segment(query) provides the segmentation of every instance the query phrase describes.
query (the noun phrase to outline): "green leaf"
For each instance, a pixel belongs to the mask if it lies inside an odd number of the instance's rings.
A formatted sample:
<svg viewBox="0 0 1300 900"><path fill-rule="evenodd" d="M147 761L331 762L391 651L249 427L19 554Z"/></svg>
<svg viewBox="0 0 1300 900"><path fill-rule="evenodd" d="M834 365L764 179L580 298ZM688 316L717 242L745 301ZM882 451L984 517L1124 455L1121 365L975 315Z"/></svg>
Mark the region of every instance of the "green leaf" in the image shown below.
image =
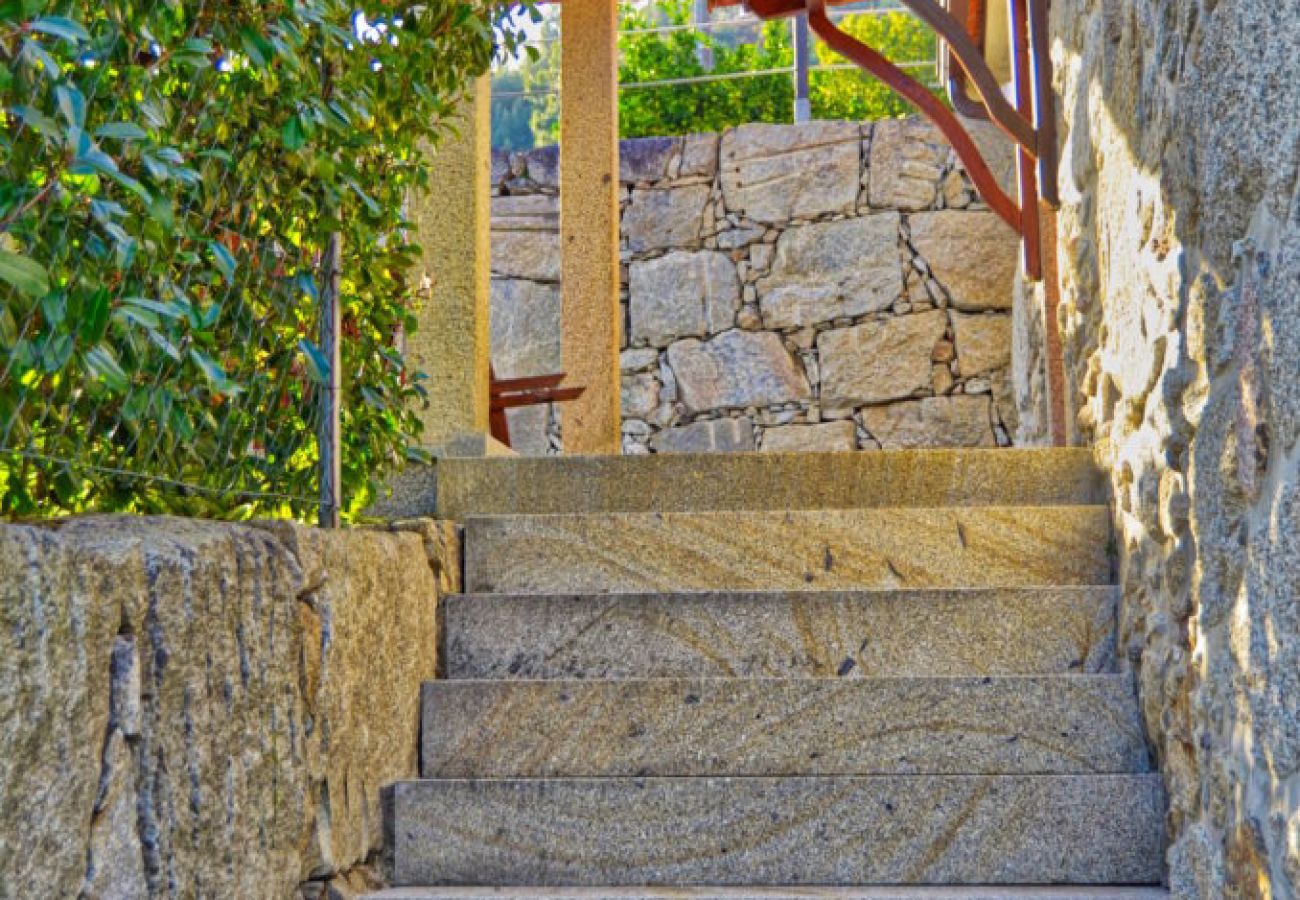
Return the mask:
<svg viewBox="0 0 1300 900"><path fill-rule="evenodd" d="M237 265L235 259L225 246L214 241L209 243L209 248L213 255L214 262L228 284L233 283Z"/></svg>
<svg viewBox="0 0 1300 900"><path fill-rule="evenodd" d="M303 338L299 342L298 346L306 356L313 381L324 385L329 382L330 363L318 347L310 340Z"/></svg>
<svg viewBox="0 0 1300 900"><path fill-rule="evenodd" d="M122 302L138 309L150 310L162 318L176 320L184 317L184 311L173 303L165 303L142 297L125 297Z"/></svg>
<svg viewBox="0 0 1300 900"><path fill-rule="evenodd" d="M0 249L0 280L7 282L23 294L35 297L43 296L50 291L49 273L41 264L25 256Z"/></svg>
<svg viewBox="0 0 1300 900"><path fill-rule="evenodd" d="M230 395L239 393L240 389L227 375L223 368L212 358L195 348L190 348L189 353L190 358L196 363L213 389L219 393Z"/></svg>
<svg viewBox="0 0 1300 900"><path fill-rule="evenodd" d="M117 122L103 125L96 129L94 133L97 138L106 139L115 139L127 141L148 139L148 133L137 125L129 122Z"/></svg>
<svg viewBox="0 0 1300 900"><path fill-rule="evenodd" d="M70 127L84 128L86 108L85 98L74 85L65 83L58 86L55 91L56 100L61 114Z"/></svg>
<svg viewBox="0 0 1300 900"><path fill-rule="evenodd" d="M32 21L29 26L31 30L59 38L74 43L90 40L90 35L82 25L66 17L58 16L43 16Z"/></svg>
<svg viewBox="0 0 1300 900"><path fill-rule="evenodd" d="M13 109L13 115L43 136L61 142L65 135L64 129L53 119L45 115L41 112L29 106L20 106Z"/></svg>
<svg viewBox="0 0 1300 900"><path fill-rule="evenodd" d="M78 329L78 335L83 342L92 344L98 342L104 335L107 325L111 306L107 289L101 287L90 297L82 314Z"/></svg>
<svg viewBox="0 0 1300 900"><path fill-rule="evenodd" d="M281 138L287 150L295 152L302 148L306 142L306 136L300 116L293 116L287 120L281 131Z"/></svg>
<svg viewBox="0 0 1300 900"><path fill-rule="evenodd" d="M138 326L147 329L157 329L161 324L159 317L151 311L143 308L128 306L122 306L112 311L112 318L122 324Z"/></svg>
<svg viewBox="0 0 1300 900"><path fill-rule="evenodd" d="M104 383L113 390L124 391L129 387L130 380L111 348L104 344L100 344L85 353L83 360L88 374Z"/></svg>

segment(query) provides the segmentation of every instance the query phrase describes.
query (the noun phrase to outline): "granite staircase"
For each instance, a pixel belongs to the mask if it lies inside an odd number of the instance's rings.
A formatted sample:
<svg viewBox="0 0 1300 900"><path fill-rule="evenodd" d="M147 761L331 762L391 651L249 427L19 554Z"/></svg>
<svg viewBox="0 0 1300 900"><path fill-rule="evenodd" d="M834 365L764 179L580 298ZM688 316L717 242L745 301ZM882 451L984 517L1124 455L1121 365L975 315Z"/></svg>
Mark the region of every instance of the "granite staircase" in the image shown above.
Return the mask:
<svg viewBox="0 0 1300 900"><path fill-rule="evenodd" d="M377 896L393 900L495 898L982 898L1134 900L1162 897L1165 798L1142 733L1134 685L1115 657L1116 606L1104 485L1082 452L1002 450L686 457L446 460L438 465L437 510L465 523L465 593L443 603L443 679L424 686L421 780L395 786L394 889Z"/></svg>

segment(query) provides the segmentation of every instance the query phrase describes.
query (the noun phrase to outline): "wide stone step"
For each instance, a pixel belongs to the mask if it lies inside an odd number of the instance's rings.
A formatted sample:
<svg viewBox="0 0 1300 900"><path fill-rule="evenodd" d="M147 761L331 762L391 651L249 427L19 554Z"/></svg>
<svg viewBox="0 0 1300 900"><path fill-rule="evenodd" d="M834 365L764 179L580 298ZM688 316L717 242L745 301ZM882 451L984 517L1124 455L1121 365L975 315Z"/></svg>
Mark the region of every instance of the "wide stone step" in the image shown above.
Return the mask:
<svg viewBox="0 0 1300 900"><path fill-rule="evenodd" d="M684 590L765 590L1024 586L1105 584L1112 581L1108 544L1111 526L1105 506L1053 507L963 507L745 512L475 517L466 521L465 576L470 593L642 592Z"/></svg>
<svg viewBox="0 0 1300 900"><path fill-rule="evenodd" d="M1169 894L1163 888L1147 887L1074 886L941 886L915 887L757 887L735 888L700 887L558 888L532 887L416 887L394 888L363 896L362 900L1168 900Z"/></svg>
<svg viewBox="0 0 1300 900"><path fill-rule="evenodd" d="M1062 676L977 679L662 679L619 681L434 681L423 685L422 775L426 778L560 778L565 777L918 774L1062 774L1146 772L1149 762L1132 681L1128 675Z"/></svg>
<svg viewBox="0 0 1300 900"><path fill-rule="evenodd" d="M1116 596L1114 587L1042 587L900 591L813 591L650 594L462 595L447 597L442 606L443 664L447 678L601 678L954 676L1113 672Z"/></svg>
<svg viewBox="0 0 1300 900"><path fill-rule="evenodd" d="M435 478L411 477L394 494L395 512L407 515L431 515L460 520L473 515L739 510L767 510L917 506L1085 504L1106 502L1105 484L1087 449L924 450L875 452L680 454L587 457L439 459Z"/></svg>
<svg viewBox="0 0 1300 900"><path fill-rule="evenodd" d="M441 780L398 783L395 789L395 873L397 885L610 886L665 885L1051 884L1159 884L1163 871L1165 797L1157 775L1057 776L927 776L505 780Z"/></svg>

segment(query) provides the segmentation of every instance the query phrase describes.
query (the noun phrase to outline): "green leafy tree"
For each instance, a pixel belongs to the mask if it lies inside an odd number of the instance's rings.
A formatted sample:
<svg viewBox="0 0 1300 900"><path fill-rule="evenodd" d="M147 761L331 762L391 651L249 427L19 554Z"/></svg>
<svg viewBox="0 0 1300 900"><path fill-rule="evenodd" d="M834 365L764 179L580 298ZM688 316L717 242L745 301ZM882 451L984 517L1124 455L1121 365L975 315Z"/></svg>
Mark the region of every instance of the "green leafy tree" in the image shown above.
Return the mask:
<svg viewBox="0 0 1300 900"><path fill-rule="evenodd" d="M492 77L491 144L494 148L513 151L532 149L534 145L532 118L535 105L531 96L510 96L525 91L522 74L516 69L505 69Z"/></svg>
<svg viewBox="0 0 1300 900"><path fill-rule="evenodd" d="M307 514L318 485L314 424L326 362L315 345L323 261L331 234L341 235L343 487L353 509L371 497L385 468L403 463L420 426L414 411L423 380L402 355L402 335L414 329L415 291L405 276L419 250L407 240L402 208L407 192L427 186L431 174L422 146L439 141L467 81L486 70L495 51L514 52L517 36L495 27L496 7L446 0L404 4L375 0L366 21L355 20L353 4L329 0L134 3L127 0L0 0L0 514L47 514L88 509L180 512L210 515Z"/></svg>

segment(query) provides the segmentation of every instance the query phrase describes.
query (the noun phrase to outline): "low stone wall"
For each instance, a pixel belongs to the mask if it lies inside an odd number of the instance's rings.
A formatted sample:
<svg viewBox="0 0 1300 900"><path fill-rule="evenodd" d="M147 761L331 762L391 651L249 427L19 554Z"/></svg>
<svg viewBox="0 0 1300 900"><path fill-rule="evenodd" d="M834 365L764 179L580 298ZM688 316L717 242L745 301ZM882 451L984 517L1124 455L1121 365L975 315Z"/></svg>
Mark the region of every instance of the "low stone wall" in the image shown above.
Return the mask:
<svg viewBox="0 0 1300 900"><path fill-rule="evenodd" d="M917 119L869 123L817 122L790 126L748 125L719 134L624 141L621 147L623 352L621 357L624 452L1007 446L1017 427L1009 383L1010 315L1018 249L1017 236L979 202L966 175L937 131ZM498 376L514 377L560 371L558 152L552 146L522 154L493 156L492 357ZM510 412L513 444L524 453L553 453L561 447L561 410L542 407ZM984 131L984 141L1002 176L1010 170L1006 143Z"/></svg>
<svg viewBox="0 0 1300 900"><path fill-rule="evenodd" d="M1052 5L1054 61L1061 88L1064 143L1060 224L1063 333L1077 440L1092 443L1113 484L1123 590L1121 640L1137 670L1146 723L1159 755L1170 798L1170 877L1173 896L1211 899L1300 897L1300 115L1300 22L1295 5L1256 0L1229 3L1061 0ZM1030 390L1030 409L1041 409L1040 394Z"/></svg>
<svg viewBox="0 0 1300 900"><path fill-rule="evenodd" d="M27 526L0 525L0 746L0 898L288 897L344 897L375 882L383 840L380 786L417 772L420 683L436 674L436 598L457 588L455 533L433 523L413 524L411 532L351 531L325 532L283 524L243 526L183 519L103 517Z"/></svg>

